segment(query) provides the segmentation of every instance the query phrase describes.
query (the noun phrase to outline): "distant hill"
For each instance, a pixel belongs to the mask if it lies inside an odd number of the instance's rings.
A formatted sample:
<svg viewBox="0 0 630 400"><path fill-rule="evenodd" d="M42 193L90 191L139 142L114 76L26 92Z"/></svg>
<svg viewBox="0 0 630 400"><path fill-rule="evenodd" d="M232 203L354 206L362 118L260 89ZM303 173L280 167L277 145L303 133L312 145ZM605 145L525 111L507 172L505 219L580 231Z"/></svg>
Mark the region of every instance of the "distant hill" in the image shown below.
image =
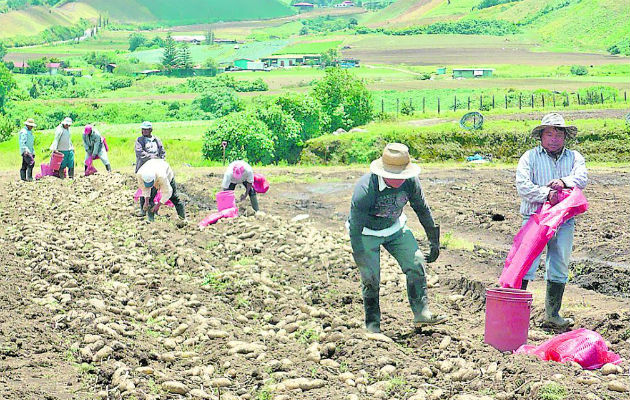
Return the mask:
<svg viewBox="0 0 630 400"><path fill-rule="evenodd" d="M100 14L109 16L111 22L134 23L162 23L166 25L179 25L225 21L265 19L279 17L293 14L294 10L288 5L280 0L121 0L81 0L74 2L70 2L50 8L42 6L31 7L21 10L0 14L0 39L18 36L35 35L54 25L71 25L76 23L82 18L96 20Z"/></svg>
<svg viewBox="0 0 630 400"><path fill-rule="evenodd" d="M502 20L516 23L522 32L541 42L560 49L605 50L610 46L630 37L630 0L449 0L399 0L389 6L364 18L363 23L371 27L381 27L394 28L470 19Z"/></svg>

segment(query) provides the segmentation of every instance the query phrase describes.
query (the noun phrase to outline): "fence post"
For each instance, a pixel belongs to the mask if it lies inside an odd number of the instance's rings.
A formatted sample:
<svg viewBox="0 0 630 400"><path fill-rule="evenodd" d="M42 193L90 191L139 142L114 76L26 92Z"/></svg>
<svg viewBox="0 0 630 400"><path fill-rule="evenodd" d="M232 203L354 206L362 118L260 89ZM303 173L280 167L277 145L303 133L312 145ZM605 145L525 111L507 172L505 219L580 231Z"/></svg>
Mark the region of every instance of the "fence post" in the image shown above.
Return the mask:
<svg viewBox="0 0 630 400"><path fill-rule="evenodd" d="M604 104L603 92L600 91L600 94L601 104Z"/></svg>
<svg viewBox="0 0 630 400"><path fill-rule="evenodd" d="M399 113L399 100L397 97L396 102L396 114L398 117Z"/></svg>
<svg viewBox="0 0 630 400"><path fill-rule="evenodd" d="M381 114L384 114L384 99L381 99Z"/></svg>
<svg viewBox="0 0 630 400"><path fill-rule="evenodd" d="M440 111L440 99L438 96L437 101L437 112L439 115Z"/></svg>
<svg viewBox="0 0 630 400"><path fill-rule="evenodd" d="M624 102L628 101L627 100L627 93L628 92L624 91Z"/></svg>
<svg viewBox="0 0 630 400"><path fill-rule="evenodd" d="M534 95L532 92L531 99L531 106L533 109L534 105Z"/></svg>
<svg viewBox="0 0 630 400"><path fill-rule="evenodd" d="M509 108L508 107L508 98L506 93L505 98L505 109Z"/></svg>
<svg viewBox="0 0 630 400"><path fill-rule="evenodd" d="M554 108L556 107L556 103L555 92L553 95L553 106Z"/></svg>
<svg viewBox="0 0 630 400"><path fill-rule="evenodd" d="M453 111L456 111L457 103L457 99L455 94L454 98Z"/></svg>
<svg viewBox="0 0 630 400"><path fill-rule="evenodd" d="M522 98L520 92L519 94L519 109L523 108L522 107Z"/></svg>
<svg viewBox="0 0 630 400"><path fill-rule="evenodd" d="M542 106L544 109L545 105L545 101L544 94L541 94L542 102Z"/></svg>
<svg viewBox="0 0 630 400"><path fill-rule="evenodd" d="M564 107L570 106L570 97L568 93L566 95L566 106Z"/></svg>
<svg viewBox="0 0 630 400"><path fill-rule="evenodd" d="M578 105L581 105L581 102L579 93L577 93L577 97Z"/></svg>
<svg viewBox="0 0 630 400"><path fill-rule="evenodd" d="M483 107L483 98L481 94L480 97L480 111Z"/></svg>
<svg viewBox="0 0 630 400"><path fill-rule="evenodd" d="M422 105L423 113L424 115L425 111L425 97L423 97Z"/></svg>
<svg viewBox="0 0 630 400"><path fill-rule="evenodd" d="M412 98L410 96L409 100L410 100L409 104L410 108L413 108Z"/></svg>
<svg viewBox="0 0 630 400"><path fill-rule="evenodd" d="M613 93L613 103L616 103L616 95L617 94Z"/></svg>
<svg viewBox="0 0 630 400"><path fill-rule="evenodd" d="M494 110L495 106L495 96L493 93L492 100L492 107Z"/></svg>
<svg viewBox="0 0 630 400"><path fill-rule="evenodd" d="M470 110L470 96L468 96L468 110Z"/></svg>

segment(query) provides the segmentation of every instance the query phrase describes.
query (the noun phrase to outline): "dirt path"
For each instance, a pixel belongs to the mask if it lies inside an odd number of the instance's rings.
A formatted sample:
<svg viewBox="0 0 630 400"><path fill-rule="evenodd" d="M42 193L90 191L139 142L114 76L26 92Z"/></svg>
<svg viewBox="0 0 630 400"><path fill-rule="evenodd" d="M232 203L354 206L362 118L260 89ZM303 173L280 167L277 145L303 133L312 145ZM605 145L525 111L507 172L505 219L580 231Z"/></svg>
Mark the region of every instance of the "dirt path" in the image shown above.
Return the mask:
<svg viewBox="0 0 630 400"><path fill-rule="evenodd" d="M0 370L2 398L95 398L178 399L185 393L187 397L217 399L391 399L438 400L536 399L551 390L563 390L568 399L617 399L626 394L610 391L612 380L626 384L623 375L583 371L575 366L541 362L529 357L505 355L483 344L484 288L495 283L504 245L518 222L509 187L503 196L490 197L512 174L511 170L427 169L422 178L433 210L447 233L475 236L479 244L471 251L447 246L428 270L432 308L451 317L446 325L416 333L410 327L411 314L406 301L404 276L391 257L383 256L381 296L384 336L367 336L363 330L359 277L353 262L343 224L351 188L361 171L347 168L303 171L277 168L263 171L282 180L260 199L265 212L253 217L241 209L242 216L199 231L195 225L177 229L173 210L167 208L152 226L133 216L131 177L117 173L62 182L53 178L26 185L5 174L0 177L0 239L4 280L0 293L2 323ZM627 263L627 247L603 241L597 236L606 228L627 244L627 229L619 227L619 218L627 218L628 171L593 172L589 218L597 218L597 227L581 220L577 248ZM569 285L564 309L576 317L578 325L598 330L626 360L630 357L628 301ZM179 185L191 220L199 220L215 207L208 189L219 185L220 169L190 171ZM542 284L536 281L532 288L535 298L529 342L538 343L550 336L534 326L541 313ZM599 208L614 209L617 220L600 215ZM306 212L310 218L297 222L290 219ZM27 367L35 359L42 371ZM614 199L606 188L617 188ZM494 222L499 213L506 219Z"/></svg>

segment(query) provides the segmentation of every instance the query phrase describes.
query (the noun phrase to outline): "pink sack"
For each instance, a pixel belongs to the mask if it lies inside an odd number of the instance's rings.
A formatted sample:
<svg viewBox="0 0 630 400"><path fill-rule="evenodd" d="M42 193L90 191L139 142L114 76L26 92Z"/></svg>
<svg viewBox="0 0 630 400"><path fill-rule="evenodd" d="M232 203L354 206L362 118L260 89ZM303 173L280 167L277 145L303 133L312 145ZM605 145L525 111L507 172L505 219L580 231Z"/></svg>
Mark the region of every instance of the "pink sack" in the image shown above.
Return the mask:
<svg viewBox="0 0 630 400"><path fill-rule="evenodd" d="M102 137L102 143L106 151L109 152L109 148L106 141L105 137Z"/></svg>
<svg viewBox="0 0 630 400"><path fill-rule="evenodd" d="M84 176L88 176L96 173L97 171L95 167L93 165L93 159L90 155L90 157L88 157L85 163L86 167L85 171Z"/></svg>
<svg viewBox="0 0 630 400"><path fill-rule="evenodd" d="M254 174L254 181L253 185L254 189L257 193L266 193L269 189L270 186L268 181L266 179L262 174Z"/></svg>
<svg viewBox="0 0 630 400"><path fill-rule="evenodd" d="M211 224L216 223L219 219L226 218L233 218L238 216L238 207L233 207L235 208L231 208L211 214L204 219L199 223L199 227L205 227Z"/></svg>
<svg viewBox="0 0 630 400"><path fill-rule="evenodd" d="M572 189L566 189L559 193L559 203L554 206L547 202L533 215L529 219L514 238L513 245L506 259L503 271L499 280L500 285L505 288L513 288L520 289L523 278L527 273L535 259L540 255L547 244L561 225L575 216L584 212L588 209L588 203L581 190L577 187Z"/></svg>
<svg viewBox="0 0 630 400"><path fill-rule="evenodd" d="M142 191L139 187L138 189L134 195L134 201L139 203L139 199L142 195ZM155 204L156 203L160 201L162 196L160 191L158 189L158 191L154 199ZM169 200L163 204L170 207L174 207L174 204Z"/></svg>
<svg viewBox="0 0 630 400"><path fill-rule="evenodd" d="M41 173L36 175L35 179L40 179L45 176L51 176L53 175L53 171L49 164L47 163L41 163L40 165Z"/></svg>
<svg viewBox="0 0 630 400"><path fill-rule="evenodd" d="M553 338L538 346L528 345L523 345L513 353L516 354L532 354L545 361L554 361L562 363L574 361L580 365L585 369L597 369L608 363L619 364L622 360L620 356L608 350L603 338L596 332L582 328L576 330L564 333Z"/></svg>

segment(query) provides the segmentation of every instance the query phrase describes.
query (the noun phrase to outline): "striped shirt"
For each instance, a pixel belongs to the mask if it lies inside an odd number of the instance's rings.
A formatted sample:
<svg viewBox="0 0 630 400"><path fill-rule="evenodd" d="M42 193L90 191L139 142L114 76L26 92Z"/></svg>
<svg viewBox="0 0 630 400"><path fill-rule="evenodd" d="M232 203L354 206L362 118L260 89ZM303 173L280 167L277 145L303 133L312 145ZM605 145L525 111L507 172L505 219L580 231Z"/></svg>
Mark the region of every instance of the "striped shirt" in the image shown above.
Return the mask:
<svg viewBox="0 0 630 400"><path fill-rule="evenodd" d="M520 213L524 216L532 215L547 199L550 189L546 184L555 179L560 179L564 182L566 187L577 187L583 190L588 180L584 157L579 152L565 148L557 159L551 156L541 145L524 153L518 164L516 174L516 183L517 191L521 198Z"/></svg>

